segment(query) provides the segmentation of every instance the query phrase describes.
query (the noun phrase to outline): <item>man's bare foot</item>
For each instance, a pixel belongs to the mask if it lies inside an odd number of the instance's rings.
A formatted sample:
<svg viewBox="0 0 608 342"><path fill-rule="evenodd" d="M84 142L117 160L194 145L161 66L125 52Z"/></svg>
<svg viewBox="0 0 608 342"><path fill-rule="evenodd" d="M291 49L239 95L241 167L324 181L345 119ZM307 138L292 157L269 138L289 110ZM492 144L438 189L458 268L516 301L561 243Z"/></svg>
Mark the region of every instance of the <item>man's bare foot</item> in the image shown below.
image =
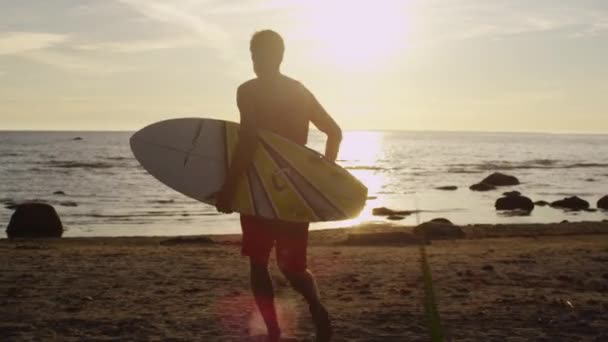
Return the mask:
<svg viewBox="0 0 608 342"><path fill-rule="evenodd" d="M319 304L318 306L314 307L310 307L312 318L316 331L316 337L315 342L327 342L331 341L332 335L332 328L330 319L329 314L323 305Z"/></svg>

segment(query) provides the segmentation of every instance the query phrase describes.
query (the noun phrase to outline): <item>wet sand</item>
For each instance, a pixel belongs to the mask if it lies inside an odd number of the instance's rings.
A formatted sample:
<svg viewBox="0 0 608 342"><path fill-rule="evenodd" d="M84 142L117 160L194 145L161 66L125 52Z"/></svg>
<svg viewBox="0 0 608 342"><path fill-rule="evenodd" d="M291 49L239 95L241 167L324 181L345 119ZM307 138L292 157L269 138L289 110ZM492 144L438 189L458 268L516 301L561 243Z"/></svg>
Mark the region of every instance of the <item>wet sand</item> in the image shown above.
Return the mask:
<svg viewBox="0 0 608 342"><path fill-rule="evenodd" d="M214 244L200 238L139 237L135 238L66 238L59 240L0 240L0 335L3 341L108 341L120 340L155 341L262 341L263 325L255 309L249 290L247 261L239 255L239 236L213 236ZM539 225L469 226L463 228L467 235L466 239L434 241L426 247L432 269L439 308L445 328L454 341L608 341L608 222ZM349 234L409 232L409 228L380 225L353 229L319 231L311 233L309 265L317 277L321 293L333 317L336 341L429 341L423 307L419 247L408 240L396 241L372 239L367 244L362 234L357 245L345 244ZM312 341L312 328L304 302L291 290L273 263L272 268L283 329L287 341Z"/></svg>

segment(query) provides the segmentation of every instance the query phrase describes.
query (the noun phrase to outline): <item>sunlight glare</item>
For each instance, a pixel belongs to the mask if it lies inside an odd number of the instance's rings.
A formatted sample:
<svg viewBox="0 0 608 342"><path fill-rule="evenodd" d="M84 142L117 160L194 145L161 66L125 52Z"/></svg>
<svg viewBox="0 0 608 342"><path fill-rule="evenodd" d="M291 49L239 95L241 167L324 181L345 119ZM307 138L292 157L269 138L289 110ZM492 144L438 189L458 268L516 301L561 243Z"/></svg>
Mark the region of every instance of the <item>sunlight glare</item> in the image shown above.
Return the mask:
<svg viewBox="0 0 608 342"><path fill-rule="evenodd" d="M383 147L383 133L371 131L352 131L345 132L340 151L340 164L345 167L368 188L368 196L376 196L382 189L387 181L384 173L381 169L381 163ZM364 209L359 217L343 222L350 225L355 225L365 221L372 220L371 209L373 205L373 201L368 201Z"/></svg>
<svg viewBox="0 0 608 342"><path fill-rule="evenodd" d="M405 47L407 34L406 25L408 21L405 5L408 1L385 0L381 1L307 0L293 0L303 5L300 15L303 23L303 34L315 47L315 58L328 59L333 65L351 70L376 69L397 55Z"/></svg>

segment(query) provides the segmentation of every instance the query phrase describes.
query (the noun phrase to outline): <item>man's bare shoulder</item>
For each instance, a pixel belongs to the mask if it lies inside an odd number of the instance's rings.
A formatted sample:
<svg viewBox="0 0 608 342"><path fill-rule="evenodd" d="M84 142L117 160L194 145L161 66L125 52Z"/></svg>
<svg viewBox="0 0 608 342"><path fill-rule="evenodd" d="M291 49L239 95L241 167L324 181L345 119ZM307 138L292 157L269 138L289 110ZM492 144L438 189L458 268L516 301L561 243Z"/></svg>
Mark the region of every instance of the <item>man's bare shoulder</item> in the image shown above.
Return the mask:
<svg viewBox="0 0 608 342"><path fill-rule="evenodd" d="M244 94L251 92L254 92L259 89L264 88L268 86L268 84L261 80L257 78L253 78L242 83L238 88L238 92ZM288 76L282 75L279 80L281 87L296 89L306 89L306 87L299 81Z"/></svg>
<svg viewBox="0 0 608 342"><path fill-rule="evenodd" d="M237 91L241 94L256 88L256 84L258 81L257 77L244 82L238 87Z"/></svg>
<svg viewBox="0 0 608 342"><path fill-rule="evenodd" d="M285 86L295 88L302 89L306 89L304 85L299 81L288 76L284 75L283 74L282 79L283 81Z"/></svg>

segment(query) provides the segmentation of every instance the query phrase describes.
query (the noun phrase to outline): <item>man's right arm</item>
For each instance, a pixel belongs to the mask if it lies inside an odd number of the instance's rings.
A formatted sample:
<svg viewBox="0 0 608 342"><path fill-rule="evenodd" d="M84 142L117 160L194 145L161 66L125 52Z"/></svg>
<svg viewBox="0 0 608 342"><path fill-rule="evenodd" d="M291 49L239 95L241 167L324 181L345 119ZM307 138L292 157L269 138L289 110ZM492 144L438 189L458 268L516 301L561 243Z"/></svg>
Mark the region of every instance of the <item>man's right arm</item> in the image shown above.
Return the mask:
<svg viewBox="0 0 608 342"><path fill-rule="evenodd" d="M225 182L217 197L216 206L220 212L230 212L232 203L237 189L237 182L245 173L248 167L251 163L258 144L257 137L257 129L250 97L248 92L239 87L237 94L237 105L240 112L240 123L239 140L236 145L230 166L227 171Z"/></svg>
<svg viewBox="0 0 608 342"><path fill-rule="evenodd" d="M311 103L311 122L321 131L327 135L327 139L325 151L325 157L332 162L336 161L342 139L342 131L340 127L326 111L316 99L312 93L307 90L309 94Z"/></svg>

